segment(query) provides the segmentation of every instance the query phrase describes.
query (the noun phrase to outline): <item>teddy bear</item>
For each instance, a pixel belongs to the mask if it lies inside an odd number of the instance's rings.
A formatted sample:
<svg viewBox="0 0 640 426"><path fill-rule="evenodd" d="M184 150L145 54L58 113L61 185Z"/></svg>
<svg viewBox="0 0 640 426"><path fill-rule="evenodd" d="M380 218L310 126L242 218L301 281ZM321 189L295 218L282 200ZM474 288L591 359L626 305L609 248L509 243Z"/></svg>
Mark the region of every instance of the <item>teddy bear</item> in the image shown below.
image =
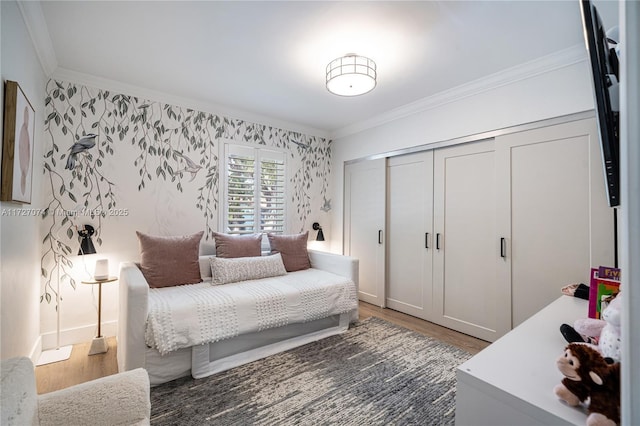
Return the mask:
<svg viewBox="0 0 640 426"><path fill-rule="evenodd" d="M570 343L565 349L564 353L557 359L557 367L564 376L562 382L554 387L554 394L570 406L577 406L589 399L588 414L586 426L614 426L620 423L620 363L609 364L600 353L590 345L582 343Z"/></svg>
<svg viewBox="0 0 640 426"><path fill-rule="evenodd" d="M593 344L602 354L605 358L609 358L614 362L618 362L621 360L620 351L620 334L622 297L620 292L608 304L602 311L601 319L583 318L576 320L573 327L566 324L561 325L561 332L568 342L584 342Z"/></svg>

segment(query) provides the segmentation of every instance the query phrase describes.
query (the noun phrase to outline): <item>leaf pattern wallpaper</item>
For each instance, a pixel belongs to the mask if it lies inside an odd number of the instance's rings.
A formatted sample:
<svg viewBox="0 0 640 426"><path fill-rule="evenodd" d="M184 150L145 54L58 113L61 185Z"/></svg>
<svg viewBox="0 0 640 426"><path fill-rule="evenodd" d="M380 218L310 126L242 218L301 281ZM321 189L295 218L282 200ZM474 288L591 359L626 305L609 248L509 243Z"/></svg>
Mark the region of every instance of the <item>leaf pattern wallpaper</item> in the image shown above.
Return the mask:
<svg viewBox="0 0 640 426"><path fill-rule="evenodd" d="M47 84L45 104L44 192L41 271L43 278L41 301L55 301L55 283L57 278L75 288L77 282L70 273L79 245L77 231L87 223L95 228L93 240L99 253L104 243L110 252L119 252L133 260L139 259L135 230L156 235L180 235L205 230L205 241L210 241L218 226L221 189L219 179L219 148L224 141L267 146L287 152L288 187L287 232L301 232L308 228L328 206L331 148L328 139L187 108L67 82L51 80Z"/></svg>

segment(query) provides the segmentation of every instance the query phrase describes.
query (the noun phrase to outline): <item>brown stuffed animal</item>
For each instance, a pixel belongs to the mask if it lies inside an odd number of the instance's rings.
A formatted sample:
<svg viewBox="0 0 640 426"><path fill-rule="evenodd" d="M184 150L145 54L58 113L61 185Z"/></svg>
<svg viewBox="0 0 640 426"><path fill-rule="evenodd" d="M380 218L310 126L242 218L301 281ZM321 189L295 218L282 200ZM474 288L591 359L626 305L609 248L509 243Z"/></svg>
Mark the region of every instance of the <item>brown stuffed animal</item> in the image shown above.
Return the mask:
<svg viewBox="0 0 640 426"><path fill-rule="evenodd" d="M616 426L620 421L620 363L608 364L599 352L588 345L577 343L571 343L566 348L564 353L557 361L557 367L565 377L560 384L555 387L554 391L557 396L571 406L576 406L590 398L588 410L589 414L586 424L590 426Z"/></svg>

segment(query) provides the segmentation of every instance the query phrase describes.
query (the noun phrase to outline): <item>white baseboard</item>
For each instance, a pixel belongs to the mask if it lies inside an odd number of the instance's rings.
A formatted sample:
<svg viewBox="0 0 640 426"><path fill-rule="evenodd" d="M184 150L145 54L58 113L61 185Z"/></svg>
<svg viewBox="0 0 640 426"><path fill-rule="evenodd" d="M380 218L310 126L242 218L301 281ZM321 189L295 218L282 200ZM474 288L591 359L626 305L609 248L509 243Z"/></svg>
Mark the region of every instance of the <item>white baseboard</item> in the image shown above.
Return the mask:
<svg viewBox="0 0 640 426"><path fill-rule="evenodd" d="M96 336L96 325L86 325L88 326L79 327L71 329L61 330L60 335L60 345L63 346L89 342ZM31 358L37 360L43 350L46 350L55 348L57 343L57 334L55 331L43 334L40 337L39 342L34 349L38 350L32 354ZM113 321L103 322L101 326L101 334L105 337L115 336L117 329L117 321Z"/></svg>
<svg viewBox="0 0 640 426"><path fill-rule="evenodd" d="M42 352L42 336L38 336L38 337L29 355L29 357L34 365L36 365L39 359Z"/></svg>

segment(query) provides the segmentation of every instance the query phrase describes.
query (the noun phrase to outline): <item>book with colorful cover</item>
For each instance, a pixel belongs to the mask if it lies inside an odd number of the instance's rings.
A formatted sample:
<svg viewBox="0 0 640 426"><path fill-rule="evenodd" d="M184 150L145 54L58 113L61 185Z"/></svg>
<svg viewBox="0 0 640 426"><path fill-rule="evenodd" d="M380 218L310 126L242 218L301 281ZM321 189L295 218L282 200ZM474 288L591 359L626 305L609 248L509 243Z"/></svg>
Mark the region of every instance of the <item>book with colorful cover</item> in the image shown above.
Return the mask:
<svg viewBox="0 0 640 426"><path fill-rule="evenodd" d="M598 272L598 268L591 268L590 280L589 289L589 301L588 318L596 318L596 309L597 305L596 301L597 297L597 286Z"/></svg>
<svg viewBox="0 0 640 426"><path fill-rule="evenodd" d="M608 299L615 295L619 292L620 280L620 271L618 268L604 267L592 268L591 273L588 317L593 318L600 319L601 312L608 303ZM617 278L615 279L608 279L604 277Z"/></svg>
<svg viewBox="0 0 640 426"><path fill-rule="evenodd" d="M620 269L618 268L600 266L598 269L598 277L604 279L618 281L620 281Z"/></svg>

